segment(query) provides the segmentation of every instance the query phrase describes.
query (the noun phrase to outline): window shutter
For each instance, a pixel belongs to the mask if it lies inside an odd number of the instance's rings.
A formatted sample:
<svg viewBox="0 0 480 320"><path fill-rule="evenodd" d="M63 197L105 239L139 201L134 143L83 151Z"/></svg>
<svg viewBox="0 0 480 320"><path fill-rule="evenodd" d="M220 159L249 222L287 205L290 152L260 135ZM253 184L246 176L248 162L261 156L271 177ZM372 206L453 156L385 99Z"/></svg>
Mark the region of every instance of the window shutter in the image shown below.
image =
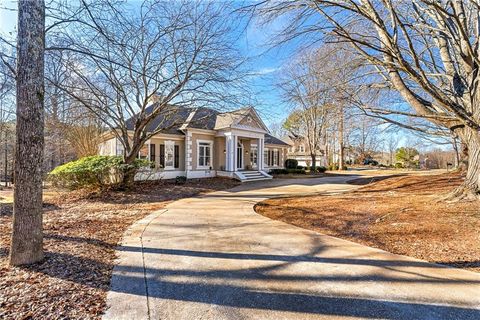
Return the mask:
<svg viewBox="0 0 480 320"><path fill-rule="evenodd" d="M270 150L267 150L267 166L270 166Z"/></svg>
<svg viewBox="0 0 480 320"><path fill-rule="evenodd" d="M179 168L179 145L174 145L174 168Z"/></svg>
<svg viewBox="0 0 480 320"><path fill-rule="evenodd" d="M160 164L161 168L164 168L165 166L165 146L166 145L162 144L160 146Z"/></svg>
<svg viewBox="0 0 480 320"><path fill-rule="evenodd" d="M274 160L274 150L270 150L271 155L270 156L270 166L273 166Z"/></svg>

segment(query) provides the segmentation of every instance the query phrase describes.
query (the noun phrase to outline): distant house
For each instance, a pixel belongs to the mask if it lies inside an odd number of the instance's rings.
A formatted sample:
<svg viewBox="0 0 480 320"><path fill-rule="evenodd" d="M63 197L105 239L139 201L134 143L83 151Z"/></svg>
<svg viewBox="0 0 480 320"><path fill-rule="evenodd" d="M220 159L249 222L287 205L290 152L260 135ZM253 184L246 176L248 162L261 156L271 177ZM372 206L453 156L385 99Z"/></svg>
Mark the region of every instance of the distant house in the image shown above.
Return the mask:
<svg viewBox="0 0 480 320"><path fill-rule="evenodd" d="M312 161L310 149L308 143L304 137L298 136L289 135L283 139L289 144L287 152L287 159L294 159L298 161L298 165L303 166L312 166ZM324 148L319 148L316 152L316 166L326 166L327 164L326 153Z"/></svg>
<svg viewBox="0 0 480 320"><path fill-rule="evenodd" d="M183 176L190 178L200 178L218 176L224 176L246 181L272 178L268 173L269 169L282 167L287 155L288 144L283 141L272 136L262 120L252 106L233 111L222 113L210 108L178 108L173 118L169 119L159 116L149 126L150 130L162 127L166 128L151 138L139 152L139 157L148 159L154 164L152 169L137 174L136 180L153 179L167 179ZM100 155L122 155L124 150L121 143L112 131L105 135L99 151ZM133 128L134 119L128 119L127 126Z"/></svg>

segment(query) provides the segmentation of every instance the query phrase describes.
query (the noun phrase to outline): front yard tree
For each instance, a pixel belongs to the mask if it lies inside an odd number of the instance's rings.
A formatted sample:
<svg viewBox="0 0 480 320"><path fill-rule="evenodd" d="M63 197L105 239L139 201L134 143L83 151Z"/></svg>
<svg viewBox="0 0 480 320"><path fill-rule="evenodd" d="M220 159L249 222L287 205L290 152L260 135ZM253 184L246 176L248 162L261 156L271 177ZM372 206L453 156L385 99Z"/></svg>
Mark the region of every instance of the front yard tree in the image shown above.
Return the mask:
<svg viewBox="0 0 480 320"><path fill-rule="evenodd" d="M449 130L462 141L468 151L468 166L464 183L452 193L451 199L478 199L480 192L480 91L478 86L480 78L479 68L480 62L480 31L478 24L480 9L477 1L471 0L458 1L454 0L437 1L423 0L406 1L302 0L293 4L289 1L265 1L253 7L259 11L270 21L287 14L290 22L286 24L280 42L307 36L311 43L331 36L351 44L352 48L373 67L385 88L396 90L408 105L408 110L383 105L377 110L372 110L377 116L412 130L407 117L421 119L435 126L440 126ZM370 75L369 80L375 77Z"/></svg>
<svg viewBox="0 0 480 320"><path fill-rule="evenodd" d="M62 58L66 69L72 80L56 85L95 114L117 137L123 146L123 156L126 164L132 164L137 157L139 150L150 137L174 125L177 107L225 106L235 98L241 86L236 86L243 77L238 71L242 64L234 44L235 39L232 20L228 15L231 11L226 3L180 1L176 2L150 1L132 4L137 7L133 11L127 3L112 5L107 1L91 3L82 2L83 10L73 9L81 12L68 28L58 31L50 49L64 52ZM124 173L124 187L133 181L134 171L127 169ZM165 121L153 124L153 120L161 114ZM132 118L133 129L127 125L127 118Z"/></svg>
<svg viewBox="0 0 480 320"><path fill-rule="evenodd" d="M16 100L17 104L16 121L16 137L14 207L12 238L10 252L10 264L15 265L31 264L43 259L42 204L42 172L44 139L43 135L44 121L44 61L45 35L45 6L43 0L19 0L18 5L18 28L16 82Z"/></svg>
<svg viewBox="0 0 480 320"><path fill-rule="evenodd" d="M319 72L319 62L320 52L309 52L301 55L283 71L282 79L280 81L279 86L285 101L291 105L294 109L284 123L284 128L295 136L304 139L306 147L306 152L310 155L312 163L312 173L315 173L316 161L317 154L321 147L324 135L327 128L332 111L333 111L331 91L323 78L324 74Z"/></svg>
<svg viewBox="0 0 480 320"><path fill-rule="evenodd" d="M419 153L417 149L410 147L402 147L398 149L397 150L395 156L397 162L401 164L405 167L408 168L417 167L419 159L418 160Z"/></svg>

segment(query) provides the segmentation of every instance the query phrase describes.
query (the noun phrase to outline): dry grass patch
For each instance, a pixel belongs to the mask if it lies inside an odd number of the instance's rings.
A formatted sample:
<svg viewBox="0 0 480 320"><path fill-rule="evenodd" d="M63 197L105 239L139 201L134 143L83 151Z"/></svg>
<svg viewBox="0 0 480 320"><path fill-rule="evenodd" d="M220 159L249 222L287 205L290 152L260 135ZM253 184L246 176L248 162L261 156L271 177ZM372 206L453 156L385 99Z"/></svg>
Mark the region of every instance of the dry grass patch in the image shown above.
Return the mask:
<svg viewBox="0 0 480 320"><path fill-rule="evenodd" d="M126 229L133 223L155 210L160 209L173 200L192 196L201 193L229 188L239 183L228 179L214 178L208 179L189 180L185 185L176 185L172 182L154 182L137 184L133 190L126 192L109 191L101 194L88 192L60 192L47 191L45 197L44 228L46 259L41 263L27 267L9 267L8 262L8 250L10 241L12 205L5 200L11 198L11 191L2 191L0 195L0 281L0 319L99 319L105 307L106 292L108 291L115 253L115 249Z"/></svg>
<svg viewBox="0 0 480 320"><path fill-rule="evenodd" d="M439 202L438 198L460 184L463 179L457 174L442 174L440 175L418 175L366 178L357 179L351 182L365 186L355 191L340 195L323 195L270 199L255 206L257 212L270 218L284 221L291 224L389 251L447 265L480 272L480 202L451 203Z"/></svg>

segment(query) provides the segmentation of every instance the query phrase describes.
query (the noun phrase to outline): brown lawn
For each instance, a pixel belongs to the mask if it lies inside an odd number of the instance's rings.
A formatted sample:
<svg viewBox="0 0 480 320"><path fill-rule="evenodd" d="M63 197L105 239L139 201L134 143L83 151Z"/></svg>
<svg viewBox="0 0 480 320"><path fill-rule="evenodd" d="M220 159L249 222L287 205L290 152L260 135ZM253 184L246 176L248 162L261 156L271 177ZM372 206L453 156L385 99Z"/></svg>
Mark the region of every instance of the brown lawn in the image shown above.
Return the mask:
<svg viewBox="0 0 480 320"><path fill-rule="evenodd" d="M429 261L480 272L480 202L454 203L438 202L439 197L461 183L461 177L457 174L443 174L439 175L415 175L356 179L351 183L364 186L355 191L341 195L325 195L270 199L258 204L256 208L257 212L270 218L283 221L298 226L399 254L411 256Z"/></svg>
<svg viewBox="0 0 480 320"><path fill-rule="evenodd" d="M156 182L137 184L134 190L126 192L108 192L101 194L89 194L85 192L45 192L44 229L46 259L41 263L27 267L9 267L8 260L12 215L12 191L0 191L0 319L72 319L99 319L104 308L115 256L115 249L129 225L153 211L160 209L173 200L211 191L229 188L238 183L228 179L215 178L209 179L190 180L185 185L176 185L172 182Z"/></svg>

